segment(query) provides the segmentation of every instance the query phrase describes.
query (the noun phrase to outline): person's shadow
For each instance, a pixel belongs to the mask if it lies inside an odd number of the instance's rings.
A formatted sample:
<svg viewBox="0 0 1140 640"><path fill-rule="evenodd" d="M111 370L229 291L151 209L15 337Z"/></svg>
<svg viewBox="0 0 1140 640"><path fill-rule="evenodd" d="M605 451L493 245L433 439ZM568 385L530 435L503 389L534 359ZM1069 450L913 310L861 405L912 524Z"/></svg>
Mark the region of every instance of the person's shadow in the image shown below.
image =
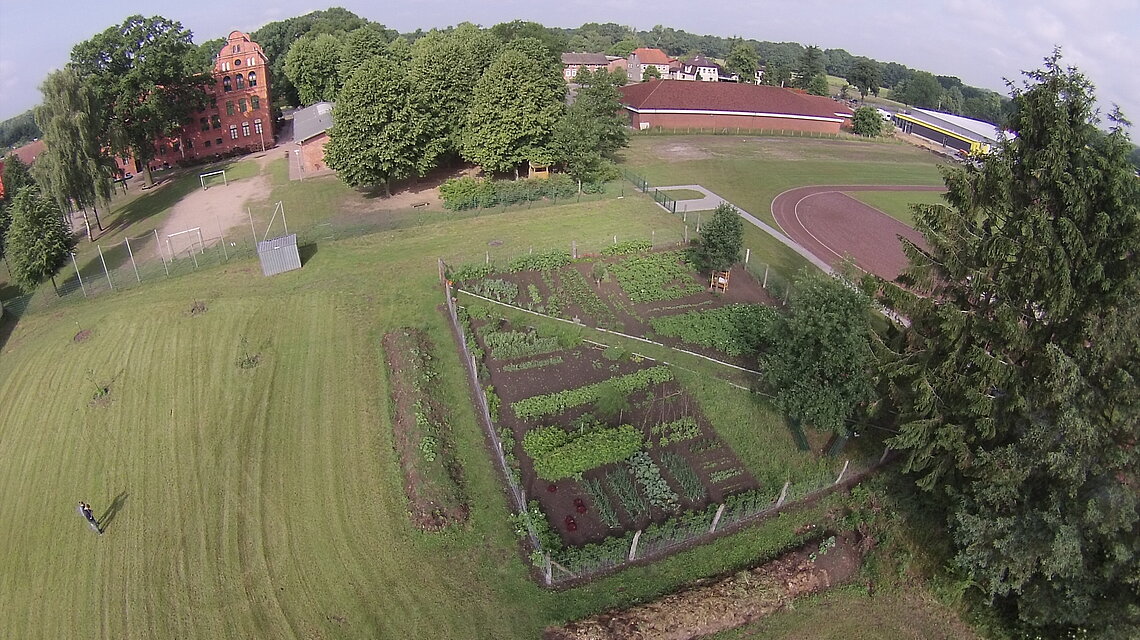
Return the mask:
<svg viewBox="0 0 1140 640"><path fill-rule="evenodd" d="M118 513L124 506L129 494L125 492L120 492L113 500L107 509L99 519L101 530L105 532L113 521Z"/></svg>

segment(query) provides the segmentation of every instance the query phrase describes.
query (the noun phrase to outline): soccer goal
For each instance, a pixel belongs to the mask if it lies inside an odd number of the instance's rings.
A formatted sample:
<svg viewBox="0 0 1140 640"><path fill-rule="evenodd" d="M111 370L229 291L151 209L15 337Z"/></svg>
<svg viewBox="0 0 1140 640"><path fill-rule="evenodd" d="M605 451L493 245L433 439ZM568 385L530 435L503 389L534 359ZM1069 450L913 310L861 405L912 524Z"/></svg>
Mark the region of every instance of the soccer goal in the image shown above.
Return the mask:
<svg viewBox="0 0 1140 640"><path fill-rule="evenodd" d="M203 190L207 190L210 186L216 185L217 180L217 176L221 176L221 180L223 181L223 186L228 186L228 182L225 169L216 171L200 174L200 181Z"/></svg>
<svg viewBox="0 0 1140 640"><path fill-rule="evenodd" d="M171 234L167 234L166 238L167 248L172 262L177 256L178 258L184 251L189 257L196 253L204 253L204 244L200 226Z"/></svg>

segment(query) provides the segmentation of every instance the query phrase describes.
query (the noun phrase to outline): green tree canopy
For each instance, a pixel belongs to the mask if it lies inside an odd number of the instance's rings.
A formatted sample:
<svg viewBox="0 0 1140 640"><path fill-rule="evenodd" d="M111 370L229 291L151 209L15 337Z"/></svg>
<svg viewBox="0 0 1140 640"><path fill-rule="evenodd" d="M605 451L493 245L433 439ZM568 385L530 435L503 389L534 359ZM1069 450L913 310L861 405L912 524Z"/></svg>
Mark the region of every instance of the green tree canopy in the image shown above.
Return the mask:
<svg viewBox="0 0 1140 640"><path fill-rule="evenodd" d="M9 211L11 222L4 239L4 247L13 280L24 292L30 292L46 278L51 278L55 287L54 277L65 263L70 248L69 237L62 220L62 213L52 198L43 196L35 185L22 187L12 199Z"/></svg>
<svg viewBox="0 0 1140 640"><path fill-rule="evenodd" d="M71 54L71 66L92 90L101 108L103 137L106 146L116 155L132 156L144 165L147 185L153 182L148 164L155 158L154 139L177 132L196 109L206 104L204 87L213 83L212 77L201 69L198 49L192 42L190 32L179 23L159 16L146 18L137 15L75 46Z"/></svg>
<svg viewBox="0 0 1140 640"><path fill-rule="evenodd" d="M627 121L621 112L620 93L617 88L626 82L625 72L600 70L594 72L584 69L577 74L576 81L580 85L576 98L555 127L553 146L558 157L564 163L569 174L583 181L595 181L608 179L616 174L612 159L617 150L628 145L628 135Z"/></svg>
<svg viewBox="0 0 1140 640"><path fill-rule="evenodd" d="M823 54L819 47L812 45L805 48L798 61L796 68L795 87L810 91L811 84L816 76L825 74L825 67L823 58Z"/></svg>
<svg viewBox="0 0 1140 640"><path fill-rule="evenodd" d="M562 115L566 86L560 71L543 59L537 59L513 47L506 47L475 86L472 104L467 114L463 148L464 157L490 173L518 172L520 165L528 160L548 164L554 160L551 140L555 125Z"/></svg>
<svg viewBox="0 0 1140 640"><path fill-rule="evenodd" d="M1107 132L1099 128L1092 86L1077 70L1063 67L1056 52L1012 94L1016 109L1009 125L1016 133L975 165L946 169L947 204L918 207L916 223L929 248L906 244L912 265L902 278L907 289L886 284L884 300L911 320L911 326L883 352L885 390L899 413L900 433L891 444L907 453L906 468L924 489L939 490L946 498L958 567L983 593L1015 611L1021 622L1052 638L1082 628L1095 637L1135 637L1140 631L1140 458L1133 447L1140 439L1140 360L1136 327L1140 325L1140 187L1126 158L1131 144L1116 113Z"/></svg>
<svg viewBox="0 0 1140 640"><path fill-rule="evenodd" d="M339 59L338 76L342 83L346 82L360 66L374 57L388 52L389 32L380 25L369 24L350 31L342 38Z"/></svg>
<svg viewBox="0 0 1140 640"><path fill-rule="evenodd" d="M883 124L883 119L876 108L868 106L861 106L855 110L853 118L853 130L856 135L871 137L875 137L882 134Z"/></svg>
<svg viewBox="0 0 1140 640"><path fill-rule="evenodd" d="M323 33L307 35L299 39L289 48L285 63L285 74L296 88L301 105L306 106L323 101L335 101L341 86L340 72L342 45L341 40L332 34Z"/></svg>
<svg viewBox="0 0 1140 640"><path fill-rule="evenodd" d="M0 257L4 257L4 240L11 221L10 207L14 197L24 186L31 186L36 184L31 173L29 166L14 154L4 158L2 180L5 191L4 197L0 201Z"/></svg>
<svg viewBox="0 0 1140 640"><path fill-rule="evenodd" d="M730 74L738 74L741 83L755 83L755 73L759 66L759 58L755 48L748 44L741 42L734 45L725 62L726 71Z"/></svg>
<svg viewBox="0 0 1140 640"><path fill-rule="evenodd" d="M431 114L418 103L412 88L412 81L404 67L382 56L377 56L362 64L351 77L343 89L334 110L334 121L325 150L325 158L329 167L335 169L343 181L351 186L384 186L386 195L391 195L390 185L393 180L423 175L433 169L444 148L445 142L430 124Z"/></svg>
<svg viewBox="0 0 1140 640"><path fill-rule="evenodd" d="M872 382L875 363L870 344L870 299L843 280L814 272L804 272L796 280L789 300L790 310L772 330L771 348L765 355L763 366L766 383L775 395L776 405L785 413L823 430L833 431L842 435L847 433L847 420L863 405L872 400L874 391Z"/></svg>
<svg viewBox="0 0 1140 640"><path fill-rule="evenodd" d="M530 39L537 40L541 45L546 57L554 64L561 65L561 54L568 50L568 38L559 31L548 28L538 23L520 20L509 22L497 24L490 29L492 35L504 43L509 43L522 39Z"/></svg>
<svg viewBox="0 0 1140 640"><path fill-rule="evenodd" d="M661 75L659 70L656 66L652 65L648 65L643 72L642 77L642 82L648 81L652 79L660 79Z"/></svg>
<svg viewBox="0 0 1140 640"><path fill-rule="evenodd" d="M880 66L877 62L868 58L861 57L857 59L850 72L846 77L849 83L858 89L863 100L869 94L878 95L882 79L882 74Z"/></svg>
<svg viewBox="0 0 1140 640"><path fill-rule="evenodd" d="M943 93L943 89L933 74L923 71L917 71L905 82L905 86L896 94L892 94L894 98L908 104L925 108L937 108Z"/></svg>
<svg viewBox="0 0 1140 640"><path fill-rule="evenodd" d="M433 30L412 44L411 72L418 101L430 108L440 136L446 139L450 151L457 152L462 148L464 127L472 101L476 84L499 53L502 43L489 32L469 23L464 23L448 31Z"/></svg>
<svg viewBox="0 0 1140 640"><path fill-rule="evenodd" d="M812 95L823 96L829 96L829 87L827 79L825 75L821 73L813 77L809 83L808 88L808 93Z"/></svg>
<svg viewBox="0 0 1140 640"><path fill-rule="evenodd" d="M743 239L743 225L738 212L733 206L727 203L722 203L716 208L711 219L703 224L700 233L696 254L699 267L706 271L726 271L739 260Z"/></svg>

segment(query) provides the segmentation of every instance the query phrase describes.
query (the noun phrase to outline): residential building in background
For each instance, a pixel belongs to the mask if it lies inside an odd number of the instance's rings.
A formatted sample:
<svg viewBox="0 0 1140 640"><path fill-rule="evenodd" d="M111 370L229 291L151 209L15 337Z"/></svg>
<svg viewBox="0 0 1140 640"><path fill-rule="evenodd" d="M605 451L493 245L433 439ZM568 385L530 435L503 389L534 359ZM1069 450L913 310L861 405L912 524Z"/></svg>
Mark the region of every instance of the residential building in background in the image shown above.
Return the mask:
<svg viewBox="0 0 1140 640"><path fill-rule="evenodd" d="M564 79L568 81L572 81L580 70L585 69L591 71L595 71L608 68L612 58L603 54L597 53L562 53L561 58L564 68Z"/></svg>
<svg viewBox="0 0 1140 640"><path fill-rule="evenodd" d="M671 66L678 61L667 55L664 51L654 48L636 48L627 59L627 73L630 82L641 82L647 69L652 66L656 68L661 78L670 78Z"/></svg>

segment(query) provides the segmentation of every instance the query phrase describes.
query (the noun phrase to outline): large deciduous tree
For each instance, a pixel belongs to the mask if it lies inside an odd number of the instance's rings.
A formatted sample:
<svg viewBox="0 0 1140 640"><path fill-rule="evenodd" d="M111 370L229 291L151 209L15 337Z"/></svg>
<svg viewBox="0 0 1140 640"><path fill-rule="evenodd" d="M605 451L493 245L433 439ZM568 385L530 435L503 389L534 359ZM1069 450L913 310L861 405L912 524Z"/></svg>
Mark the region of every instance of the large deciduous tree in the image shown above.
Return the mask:
<svg viewBox="0 0 1140 640"><path fill-rule="evenodd" d="M702 226L696 250L697 265L704 271L726 271L739 260L743 239L743 226L738 211L729 203L721 203L715 210L711 219Z"/></svg>
<svg viewBox="0 0 1140 640"><path fill-rule="evenodd" d="M1112 114L1107 132L1099 127L1092 85L1055 53L1012 92L1015 109L1008 126L1016 133L975 165L947 169L948 204L918 207L917 225L928 246L905 245L912 264L902 278L908 289L885 284L885 300L913 323L884 354L884 387L899 413L900 431L892 445L906 452L905 470L916 475L918 485L945 496L958 567L982 592L1042 634L1058 638L1081 627L1097 637L1136 637L1140 632L1140 354L1138 343L1140 288L1140 184L1126 158L1131 145L1119 115Z"/></svg>
<svg viewBox="0 0 1140 640"><path fill-rule="evenodd" d="M559 69L548 61L523 52L523 48L529 47L527 39L515 41L508 45L486 71L475 87L472 104L467 114L463 148L464 157L490 173L514 172L517 178L520 165L527 161L548 164L554 160L555 153L551 147L551 140L555 125L562 115L566 86ZM534 46L542 47L537 41L529 40Z"/></svg>
<svg viewBox="0 0 1140 640"><path fill-rule="evenodd" d="M556 126L553 137L553 145L557 158L565 164L567 173L583 181L607 180L616 174L612 159L617 150L627 145L629 136L626 119L621 115L620 92L617 88L625 83L626 75L621 71L610 72L603 70L592 72L582 69L575 78L579 88L576 97Z"/></svg>
<svg viewBox="0 0 1140 640"><path fill-rule="evenodd" d="M97 227L102 230L97 208L101 202L109 202L112 194L112 180L117 168L112 158L107 154L101 138L101 108L90 87L81 80L71 68L51 72L40 88L44 100L35 110L37 122L44 133L45 149L37 159L34 168L46 190L55 198L61 209L68 210L73 206L82 211L89 240L94 240L88 212L89 207L94 213Z"/></svg>
<svg viewBox="0 0 1140 640"><path fill-rule="evenodd" d="M861 106L855 110L853 118L853 130L856 135L871 137L875 137L882 134L883 124L883 119L876 108L868 106Z"/></svg>
<svg viewBox="0 0 1140 640"><path fill-rule="evenodd" d="M40 193L36 186L25 186L19 190L13 198L9 210L11 222L4 239L5 252L13 280L24 292L30 292L46 278L51 278L55 288L54 277L65 263L70 248L68 234L63 224L61 211L53 199Z"/></svg>
<svg viewBox="0 0 1140 640"><path fill-rule="evenodd" d="M305 106L324 101L335 101L342 83L340 73L342 46L340 39L330 33L307 35L295 41L288 51L286 57L284 71L290 82L296 87L301 105Z"/></svg>
<svg viewBox="0 0 1140 640"><path fill-rule="evenodd" d="M789 302L791 311L772 328L771 348L764 360L765 381L774 394L776 405L785 413L821 429L844 435L848 432L847 420L873 398L874 357L870 344L871 331L868 321L870 299L843 280L817 273L804 273L796 280Z"/></svg>
<svg viewBox="0 0 1140 640"><path fill-rule="evenodd" d="M440 136L447 140L449 151L457 153L462 148L464 131L476 84L497 56L502 43L489 32L469 23L464 23L448 31L434 30L412 43L410 71L419 101L430 108Z"/></svg>
<svg viewBox="0 0 1140 640"><path fill-rule="evenodd" d="M732 49L725 61L725 68L729 74L737 74L741 83L755 83L755 73L759 66L759 58L755 48L749 44L739 41Z"/></svg>
<svg viewBox="0 0 1140 640"><path fill-rule="evenodd" d="M384 186L386 195L390 195L392 180L423 175L433 168L447 141L435 135L436 129L429 124L431 116L417 101L413 91L412 82L403 66L378 55L361 65L351 77L342 90L334 111L334 122L325 151L326 162L350 186Z"/></svg>
<svg viewBox="0 0 1140 640"><path fill-rule="evenodd" d="M179 23L159 16L147 17L136 15L74 47L71 54L71 67L92 89L98 102L102 106L104 142L115 155L132 156L143 165L147 184L153 184L149 163L155 158L154 139L176 132L190 118L192 111L206 104L204 87L213 83L212 77L199 68L200 56L192 40L192 34Z"/></svg>
<svg viewBox="0 0 1140 640"><path fill-rule="evenodd" d="M865 99L867 94L878 95L882 79L882 74L880 66L877 62L868 58L860 57L856 62L847 77L848 82L859 90L861 99Z"/></svg>
<svg viewBox="0 0 1140 640"><path fill-rule="evenodd" d="M923 71L917 71L905 83L901 90L891 95L896 99L911 105L927 108L938 108L943 93L943 89L933 74Z"/></svg>
<svg viewBox="0 0 1140 640"><path fill-rule="evenodd" d="M811 45L806 47L800 57L796 68L795 85L799 89L810 90L813 79L818 75L825 74L825 68L822 51L816 45Z"/></svg>

